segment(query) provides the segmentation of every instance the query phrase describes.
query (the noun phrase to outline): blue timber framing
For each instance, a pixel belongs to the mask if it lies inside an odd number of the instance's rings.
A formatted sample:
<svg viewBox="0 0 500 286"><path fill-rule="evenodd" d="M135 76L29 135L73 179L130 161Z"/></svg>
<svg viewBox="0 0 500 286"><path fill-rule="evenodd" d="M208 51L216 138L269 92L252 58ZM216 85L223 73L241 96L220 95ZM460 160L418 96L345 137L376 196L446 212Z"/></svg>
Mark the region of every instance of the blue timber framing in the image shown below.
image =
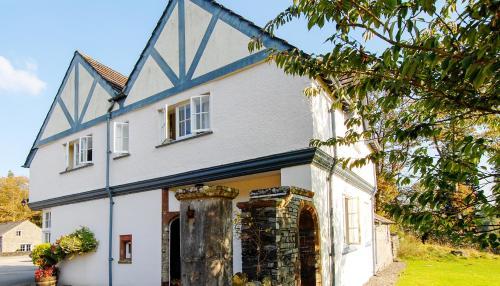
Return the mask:
<svg viewBox="0 0 500 286"><path fill-rule="evenodd" d="M138 109L189 89L216 79L239 70L263 61L267 58L270 49L287 50L296 48L283 40L270 35L254 24L212 0L170 0L165 10L157 24L149 40L135 65L123 90L119 91L115 89L96 71L89 64L77 50L75 54L54 102L39 132L23 166L29 168L38 147L62 138L105 121L106 115L101 116L84 123L83 119L95 88L94 83L82 110L79 115L79 91L75 91L75 115L71 129L59 133L42 140L41 137L59 96L62 88L66 83L69 71L73 67L77 70L77 63L85 68L97 81L112 97L126 95L118 101L119 109L112 112L113 117ZM217 21L222 21L251 38L260 38L266 49L255 53L234 62L193 79L193 75L201 59ZM146 61L149 56L157 63L165 74L173 83L173 87L128 105L126 103L127 97ZM189 67L186 66L185 35L185 1L190 1L212 15L212 18L192 61ZM179 53L179 73L176 77L174 72L155 49L155 45L163 29L177 6L178 11Z"/></svg>
<svg viewBox="0 0 500 286"><path fill-rule="evenodd" d="M99 84L104 88L111 98L118 95L120 91L116 90L88 63L78 51L75 51L74 55L65 74L62 82L51 106L37 135L32 147L24 164L23 167L29 167L36 153L39 146L67 136L71 134L87 128L98 123L102 119L96 120L94 119L84 123L82 122L91 97L95 89L95 85ZM71 127L68 129L52 136L42 139L43 134L56 105L58 103ZM94 82L89 93L81 114L78 114L79 106L79 71L78 66L85 68L94 79ZM69 77L72 71L74 71L75 77L75 96L74 100L75 106L75 110L71 112L67 108L61 98L61 94L69 79ZM72 112L75 117L71 116Z"/></svg>

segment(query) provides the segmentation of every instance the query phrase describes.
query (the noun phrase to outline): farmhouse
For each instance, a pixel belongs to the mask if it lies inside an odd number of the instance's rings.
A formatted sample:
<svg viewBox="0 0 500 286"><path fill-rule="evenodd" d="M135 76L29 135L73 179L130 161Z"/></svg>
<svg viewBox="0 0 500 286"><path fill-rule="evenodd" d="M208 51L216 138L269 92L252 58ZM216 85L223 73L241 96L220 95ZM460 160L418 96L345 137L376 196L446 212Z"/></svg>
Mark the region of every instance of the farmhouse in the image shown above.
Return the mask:
<svg viewBox="0 0 500 286"><path fill-rule="evenodd" d="M40 244L42 241L42 234L41 230L38 226L27 220L26 221L8 222L0 224L0 254L6 254L20 252L30 252L34 246Z"/></svg>
<svg viewBox="0 0 500 286"><path fill-rule="evenodd" d="M303 94L304 87L321 84L321 79L288 76L273 64L266 62L269 49L294 49L286 41L270 36L252 23L213 1L203 0L171 0L165 10L130 75L126 77L79 51L75 52L58 92L25 162L31 177L30 207L44 212L44 234L51 242L83 225L89 227L100 242L97 252L65 262L61 267L60 283L67 285L179 285L229 285L232 274L243 271L253 280L268 276L278 285L363 285L374 273L376 264L373 219L375 180L373 164L350 170L336 164L336 157L362 157L371 152L370 142L361 142L355 145L323 148L310 147L310 139L325 139L346 134L345 120L351 116L340 109L331 109L332 99L326 92L308 99ZM265 47L250 54L247 47L252 37L260 37ZM256 241L263 245L257 252Z"/></svg>

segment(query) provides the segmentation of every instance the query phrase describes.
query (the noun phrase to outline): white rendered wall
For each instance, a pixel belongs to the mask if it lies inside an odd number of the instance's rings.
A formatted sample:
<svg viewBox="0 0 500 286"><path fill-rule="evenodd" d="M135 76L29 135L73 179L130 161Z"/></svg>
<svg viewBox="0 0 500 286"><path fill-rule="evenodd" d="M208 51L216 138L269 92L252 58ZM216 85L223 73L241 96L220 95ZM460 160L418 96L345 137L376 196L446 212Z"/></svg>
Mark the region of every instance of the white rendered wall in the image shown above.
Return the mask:
<svg viewBox="0 0 500 286"><path fill-rule="evenodd" d="M123 159L114 161L111 170L112 184L120 184L163 176L275 154L308 147L309 139L312 135L311 117L307 100L301 95L306 79L287 77L273 65L261 64L254 67L222 79L199 86L133 112L127 113L114 120L130 122L130 146L131 156ZM211 99L211 127L213 134L155 149L158 144L158 110L167 104L170 106L188 100L192 96L196 96L210 91Z"/></svg>
<svg viewBox="0 0 500 286"><path fill-rule="evenodd" d="M113 248L113 285L119 285L157 285L161 285L161 190L156 190L138 194L116 197L114 207ZM87 226L94 232L99 243L97 252L75 258L62 264L60 281L64 284L76 286L81 285L107 285L108 273L107 263L108 257L108 221L109 201L104 199L81 203L51 208L52 216L52 225L51 230L54 240L65 234L71 233L81 226ZM119 254L119 235L126 235L132 234L133 245L132 264L118 264Z"/></svg>
<svg viewBox="0 0 500 286"><path fill-rule="evenodd" d="M372 224L372 214L371 195L356 188L334 174L329 189L328 172L310 164L281 169L281 182L283 186L296 186L312 190L315 194L313 199L319 219L322 280L323 285L329 285L333 274L330 257L331 245L331 238L329 204L330 198L333 206L334 248L335 260L336 285L356 286L364 284L373 274ZM344 212L343 195L358 197L360 201L360 214L361 244L357 246L348 248L344 241ZM331 197L327 194L331 190Z"/></svg>
<svg viewBox="0 0 500 286"><path fill-rule="evenodd" d="M112 120L121 121L128 121L130 125L130 156L119 160L111 160L111 184L116 185L148 179L280 153L308 147L312 132L312 119L309 102L301 93L308 79L287 76L273 65L260 64L254 67L167 98L159 102L125 114ZM105 159L106 123L101 123L83 131L40 147L31 165L30 171L31 181L31 202L103 188L105 181ZM155 148L158 143L158 110L166 104L175 104L206 92L210 92L212 109L211 120L213 134L160 148ZM63 144L67 141L92 133L94 144L94 166L59 175L65 168L64 150Z"/></svg>
<svg viewBox="0 0 500 286"><path fill-rule="evenodd" d="M326 140L333 137L332 118L330 116L335 115L335 125L336 136L340 137L344 136L347 130L345 123L346 117L344 112L340 110L336 110L333 114L329 111L333 103L330 97L323 93L311 98L311 104L313 119L313 138L315 139ZM356 159L363 158L371 152L368 142L358 142L358 143L346 146L337 146L337 154L339 158L349 158ZM373 163L370 162L363 167L351 169L371 185L375 185ZM320 148L332 156L334 155L333 146L324 146Z"/></svg>

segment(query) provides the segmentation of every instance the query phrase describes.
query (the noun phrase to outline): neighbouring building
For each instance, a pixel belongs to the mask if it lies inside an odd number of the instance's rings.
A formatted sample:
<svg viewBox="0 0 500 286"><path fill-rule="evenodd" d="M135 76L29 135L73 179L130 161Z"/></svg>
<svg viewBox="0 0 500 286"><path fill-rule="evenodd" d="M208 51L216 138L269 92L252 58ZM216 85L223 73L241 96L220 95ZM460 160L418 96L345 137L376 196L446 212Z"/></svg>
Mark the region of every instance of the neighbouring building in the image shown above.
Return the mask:
<svg viewBox="0 0 500 286"><path fill-rule="evenodd" d="M6 254L18 252L31 252L34 246L42 243L42 231L38 226L27 220L23 221L13 222L0 223L0 254Z"/></svg>
<svg viewBox="0 0 500 286"><path fill-rule="evenodd" d="M375 221L376 253L376 270L377 272L382 270L390 264L396 259L397 249L397 245L395 245L395 239L397 242L397 236L391 234L390 227L394 222L386 218L379 215L375 214Z"/></svg>
<svg viewBox="0 0 500 286"><path fill-rule="evenodd" d="M373 211L376 178L373 164L350 170L336 164L336 156L360 158L368 154L376 147L372 142L363 142L350 146L312 148L309 143L312 138L325 139L346 134L345 120L351 116L340 109L331 110L333 99L326 92L308 99L303 94L304 88L322 81L286 75L281 69L265 61L270 48L285 50L295 48L285 41L271 36L252 23L212 0L171 0L159 21L130 75L126 77L86 55L76 51L24 165L30 169L30 208L43 211L43 230L45 239L51 242L83 225L89 227L100 242L97 252L62 263L60 280L63 285L109 285L109 278L116 285L180 285L227 285L231 274L245 271L252 275L269 274L277 285L362 285L375 273ZM253 220L268 232L258 234L267 251L256 253L251 241L252 231L245 223L238 225L238 216L244 221ZM246 47L252 37L263 37L264 48L251 54ZM108 237L111 233L111 261L108 255Z"/></svg>

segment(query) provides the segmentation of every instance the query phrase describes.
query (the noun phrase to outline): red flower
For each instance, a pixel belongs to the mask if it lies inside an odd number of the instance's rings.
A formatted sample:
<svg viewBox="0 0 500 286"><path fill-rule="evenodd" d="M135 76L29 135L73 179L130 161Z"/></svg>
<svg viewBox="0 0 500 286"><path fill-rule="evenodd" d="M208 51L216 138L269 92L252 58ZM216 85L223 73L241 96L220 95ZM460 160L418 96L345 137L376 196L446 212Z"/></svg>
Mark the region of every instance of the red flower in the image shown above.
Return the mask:
<svg viewBox="0 0 500 286"><path fill-rule="evenodd" d="M35 280L38 281L44 278L47 278L52 277L56 275L56 270L55 266L51 266L51 267L36 269L34 275L35 273Z"/></svg>

